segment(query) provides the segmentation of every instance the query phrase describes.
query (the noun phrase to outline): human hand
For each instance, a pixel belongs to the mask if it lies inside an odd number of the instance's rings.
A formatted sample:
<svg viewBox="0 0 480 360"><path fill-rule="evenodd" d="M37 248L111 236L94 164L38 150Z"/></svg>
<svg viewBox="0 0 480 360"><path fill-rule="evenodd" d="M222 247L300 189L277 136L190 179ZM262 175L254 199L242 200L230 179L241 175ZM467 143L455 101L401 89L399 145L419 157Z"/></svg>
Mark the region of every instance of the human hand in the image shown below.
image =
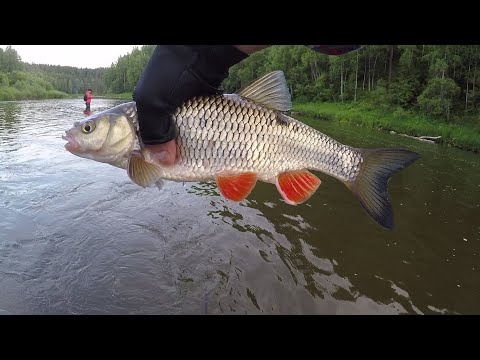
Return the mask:
<svg viewBox="0 0 480 360"><path fill-rule="evenodd" d="M176 156L176 140L174 139L163 144L151 145L146 145L145 147L151 154L158 163L162 166L167 167L171 166L175 164Z"/></svg>

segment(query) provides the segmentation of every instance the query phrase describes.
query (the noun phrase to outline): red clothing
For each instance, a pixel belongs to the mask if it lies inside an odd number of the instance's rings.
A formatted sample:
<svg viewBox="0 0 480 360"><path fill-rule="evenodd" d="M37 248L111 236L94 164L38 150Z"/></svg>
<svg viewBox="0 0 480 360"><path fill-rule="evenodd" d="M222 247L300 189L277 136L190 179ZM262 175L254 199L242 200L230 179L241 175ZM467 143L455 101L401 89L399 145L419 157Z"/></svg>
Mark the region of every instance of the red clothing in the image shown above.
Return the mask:
<svg viewBox="0 0 480 360"><path fill-rule="evenodd" d="M89 104L91 103L91 97L92 99L91 93L92 92L88 91L86 93L86 103Z"/></svg>

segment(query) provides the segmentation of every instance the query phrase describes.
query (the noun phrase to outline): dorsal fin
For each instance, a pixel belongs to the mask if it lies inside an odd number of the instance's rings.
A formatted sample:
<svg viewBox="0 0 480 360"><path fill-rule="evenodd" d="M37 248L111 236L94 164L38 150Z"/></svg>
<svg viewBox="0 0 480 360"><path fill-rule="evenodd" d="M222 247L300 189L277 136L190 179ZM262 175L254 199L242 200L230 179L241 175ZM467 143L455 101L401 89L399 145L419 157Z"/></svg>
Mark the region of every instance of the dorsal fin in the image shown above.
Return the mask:
<svg viewBox="0 0 480 360"><path fill-rule="evenodd" d="M271 72L256 80L236 92L237 95L247 98L267 107L281 111L289 111L292 107L291 97L283 71L280 70Z"/></svg>

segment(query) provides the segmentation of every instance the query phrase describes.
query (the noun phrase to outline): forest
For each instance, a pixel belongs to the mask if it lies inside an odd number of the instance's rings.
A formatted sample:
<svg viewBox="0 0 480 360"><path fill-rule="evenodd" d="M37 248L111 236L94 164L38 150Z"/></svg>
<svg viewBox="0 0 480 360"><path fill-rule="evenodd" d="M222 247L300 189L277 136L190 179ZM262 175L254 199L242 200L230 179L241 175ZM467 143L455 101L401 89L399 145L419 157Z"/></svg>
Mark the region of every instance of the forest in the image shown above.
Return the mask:
<svg viewBox="0 0 480 360"><path fill-rule="evenodd" d="M415 135L441 136L443 142L473 150L480 150L480 45L367 45L358 51L342 56L328 56L317 53L301 45L280 46L276 45L251 55L247 59L232 67L223 85L226 92L231 92L270 71L279 69L284 71L294 102L294 111L321 118L352 122L368 126ZM33 99L73 96L83 93L87 87L91 87L95 96L119 94L130 99L135 84L154 49L154 45L138 46L130 53L121 57L108 68L90 69L23 63L15 50L11 47L0 49L0 100Z"/></svg>

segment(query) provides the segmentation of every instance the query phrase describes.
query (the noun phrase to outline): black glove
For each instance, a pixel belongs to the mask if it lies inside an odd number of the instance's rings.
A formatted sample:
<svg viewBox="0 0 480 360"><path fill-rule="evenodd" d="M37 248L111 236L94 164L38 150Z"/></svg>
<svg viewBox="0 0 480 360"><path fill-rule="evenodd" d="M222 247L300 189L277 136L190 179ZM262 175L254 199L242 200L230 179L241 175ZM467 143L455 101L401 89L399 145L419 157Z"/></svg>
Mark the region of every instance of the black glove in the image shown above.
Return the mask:
<svg viewBox="0 0 480 360"><path fill-rule="evenodd" d="M195 96L211 95L220 93L219 88L222 82L228 75L229 68L249 56L230 45L157 45L134 90L133 98L136 103L138 116L140 134L144 143L149 145L165 143L172 140L176 137L176 128L171 115L183 102Z"/></svg>

